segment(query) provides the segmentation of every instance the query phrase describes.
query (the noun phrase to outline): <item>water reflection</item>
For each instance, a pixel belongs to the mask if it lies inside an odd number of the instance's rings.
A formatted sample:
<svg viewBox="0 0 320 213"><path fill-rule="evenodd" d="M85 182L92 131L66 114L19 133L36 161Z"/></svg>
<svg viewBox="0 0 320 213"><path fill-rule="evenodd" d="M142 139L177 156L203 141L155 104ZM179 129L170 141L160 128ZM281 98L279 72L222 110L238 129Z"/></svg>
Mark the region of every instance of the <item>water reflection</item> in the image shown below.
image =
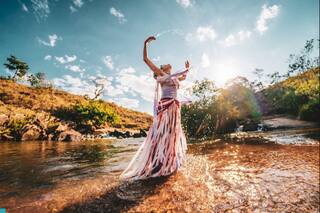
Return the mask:
<svg viewBox="0 0 320 213"><path fill-rule="evenodd" d="M52 212L56 211L75 212L86 212L90 211L101 212L157 212L161 210L190 212L259 211L265 212L282 211L316 212L318 210L319 196L319 131L303 131L295 130L291 131L258 133L254 132L249 135L242 135L242 141L218 139L189 144L187 159L181 170L168 177L130 183L118 183L118 175L126 166L141 143L143 139L109 140L64 143L60 142L42 142L0 143L0 206L9 208L11 212ZM273 140L273 144L264 142Z"/></svg>
<svg viewBox="0 0 320 213"><path fill-rule="evenodd" d="M1 143L0 168L0 188L10 188L10 192L0 193L0 197L9 193L26 194L28 190L52 186L57 182L63 179L79 179L87 176L91 176L97 173L101 172L101 167L108 167L108 160L121 151L121 147L112 145L112 141L105 141L103 142L86 142L82 143L76 142L69 143L59 142L34 142L12 143Z"/></svg>

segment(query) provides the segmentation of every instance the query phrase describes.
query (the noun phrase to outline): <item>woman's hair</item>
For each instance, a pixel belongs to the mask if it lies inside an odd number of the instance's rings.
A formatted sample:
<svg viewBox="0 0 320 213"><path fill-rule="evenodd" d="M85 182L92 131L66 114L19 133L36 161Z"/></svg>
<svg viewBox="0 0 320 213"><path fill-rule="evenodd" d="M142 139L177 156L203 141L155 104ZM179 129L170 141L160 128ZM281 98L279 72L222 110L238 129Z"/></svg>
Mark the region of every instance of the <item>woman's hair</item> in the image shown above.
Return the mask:
<svg viewBox="0 0 320 213"><path fill-rule="evenodd" d="M154 80L155 79L157 78L157 74L155 73L153 73ZM163 65L160 65L160 68L163 72Z"/></svg>

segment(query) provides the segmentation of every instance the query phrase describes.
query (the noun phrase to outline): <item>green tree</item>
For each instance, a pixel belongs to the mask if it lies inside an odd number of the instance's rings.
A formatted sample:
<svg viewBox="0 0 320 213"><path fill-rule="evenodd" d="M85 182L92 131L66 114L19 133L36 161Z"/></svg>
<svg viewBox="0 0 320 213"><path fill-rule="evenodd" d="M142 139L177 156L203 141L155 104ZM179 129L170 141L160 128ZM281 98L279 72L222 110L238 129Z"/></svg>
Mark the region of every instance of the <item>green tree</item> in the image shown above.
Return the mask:
<svg viewBox="0 0 320 213"><path fill-rule="evenodd" d="M252 82L251 83L252 87L255 88L256 91L259 91L263 89L264 87L264 85L262 81L264 69L256 68L255 69L253 72L254 76L255 74L256 79Z"/></svg>
<svg viewBox="0 0 320 213"><path fill-rule="evenodd" d="M39 73L32 74L28 76L28 81L30 82L31 86L35 87L39 87L44 86L46 77L45 78L45 73L41 72L37 72Z"/></svg>
<svg viewBox="0 0 320 213"><path fill-rule="evenodd" d="M11 56L7 58L7 63L4 63L4 66L8 69L14 73L14 75L12 77L15 81L17 76L18 77L21 78L26 75L29 69L29 68L28 64L16 58L15 56L11 55Z"/></svg>
<svg viewBox="0 0 320 213"><path fill-rule="evenodd" d="M226 87L221 89L216 88L213 82L206 79L200 81L196 81L191 91L196 98L196 100L191 104L182 107L181 111L182 115L182 124L188 135L188 136L197 138L202 137L210 137L217 133L233 132L237 126L237 124L249 119L255 122L259 122L261 114L259 107L255 98L254 92L249 81L243 77L238 77L227 82Z"/></svg>
<svg viewBox="0 0 320 213"><path fill-rule="evenodd" d="M291 74L301 73L307 70L318 67L319 65L319 39L315 40L316 39L311 39L306 41L304 48L301 50L299 54L290 54L289 59L289 68L287 73L287 77L291 76ZM318 42L318 47L316 47L317 51L315 57L312 57L313 50L315 49L315 42Z"/></svg>

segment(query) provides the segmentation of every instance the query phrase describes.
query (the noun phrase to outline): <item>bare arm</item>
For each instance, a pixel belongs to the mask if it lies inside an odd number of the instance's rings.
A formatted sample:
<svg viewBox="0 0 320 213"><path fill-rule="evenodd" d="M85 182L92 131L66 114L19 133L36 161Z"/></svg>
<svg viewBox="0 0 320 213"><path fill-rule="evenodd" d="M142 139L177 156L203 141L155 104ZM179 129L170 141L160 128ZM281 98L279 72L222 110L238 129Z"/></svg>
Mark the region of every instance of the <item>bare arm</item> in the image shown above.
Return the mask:
<svg viewBox="0 0 320 213"><path fill-rule="evenodd" d="M190 65L188 59L185 63L185 66L186 70L189 70ZM182 81L186 79L186 74L184 74L177 79L180 81Z"/></svg>
<svg viewBox="0 0 320 213"><path fill-rule="evenodd" d="M147 49L147 45L150 41L155 40L155 37L154 36L150 36L147 40L146 39L144 43L143 54L143 59L144 61L154 73L158 76L161 75L159 76L163 75L163 71L159 68L148 58Z"/></svg>

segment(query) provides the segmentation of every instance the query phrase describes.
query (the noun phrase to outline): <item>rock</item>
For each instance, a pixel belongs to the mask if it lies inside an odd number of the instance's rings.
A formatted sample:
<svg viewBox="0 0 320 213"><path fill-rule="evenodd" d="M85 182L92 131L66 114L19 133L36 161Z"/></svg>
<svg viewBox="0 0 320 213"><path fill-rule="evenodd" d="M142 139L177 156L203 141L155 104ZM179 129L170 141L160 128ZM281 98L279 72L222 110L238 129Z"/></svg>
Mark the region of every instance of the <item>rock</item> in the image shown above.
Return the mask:
<svg viewBox="0 0 320 213"><path fill-rule="evenodd" d="M141 129L140 130L140 137L146 137L147 136L147 132L145 130Z"/></svg>
<svg viewBox="0 0 320 213"><path fill-rule="evenodd" d="M60 123L56 129L55 131L60 132L66 131L71 128L66 124L64 124Z"/></svg>
<svg viewBox="0 0 320 213"><path fill-rule="evenodd" d="M80 141L82 138L82 134L72 129L68 130L67 130L60 133L57 138L57 141Z"/></svg>
<svg viewBox="0 0 320 213"><path fill-rule="evenodd" d="M9 122L9 117L7 115L3 114L1 114L0 117L0 126L4 125L8 120Z"/></svg>
<svg viewBox="0 0 320 213"><path fill-rule="evenodd" d="M131 137L136 138L140 138L141 137L140 133L136 133Z"/></svg>
<svg viewBox="0 0 320 213"><path fill-rule="evenodd" d="M7 134L2 134L0 137L1 140L14 140L14 137Z"/></svg>
<svg viewBox="0 0 320 213"><path fill-rule="evenodd" d="M133 133L129 131L127 131L124 133L125 137L132 137L133 135Z"/></svg>
<svg viewBox="0 0 320 213"><path fill-rule="evenodd" d="M49 134L47 137L48 142L49 141L53 141L54 137L54 135L53 134Z"/></svg>
<svg viewBox="0 0 320 213"><path fill-rule="evenodd" d="M27 125L23 128L21 136L21 141L34 140L38 140L43 138L44 134L42 130L37 126L32 124L33 125Z"/></svg>
<svg viewBox="0 0 320 213"><path fill-rule="evenodd" d="M110 133L110 137L111 136L119 138L124 138L125 137L125 133L123 133L123 132L116 129L114 131Z"/></svg>
<svg viewBox="0 0 320 213"><path fill-rule="evenodd" d="M48 125L48 120L45 114L37 114L35 120L35 124L36 124L42 128L43 129L47 129Z"/></svg>
<svg viewBox="0 0 320 213"><path fill-rule="evenodd" d="M243 131L256 131L258 128L258 123L255 122L250 120L251 121L246 121L243 125Z"/></svg>
<svg viewBox="0 0 320 213"><path fill-rule="evenodd" d="M98 135L102 135L110 132L110 129L108 128L103 128L99 129L95 129L93 133L93 135L97 136Z"/></svg>

